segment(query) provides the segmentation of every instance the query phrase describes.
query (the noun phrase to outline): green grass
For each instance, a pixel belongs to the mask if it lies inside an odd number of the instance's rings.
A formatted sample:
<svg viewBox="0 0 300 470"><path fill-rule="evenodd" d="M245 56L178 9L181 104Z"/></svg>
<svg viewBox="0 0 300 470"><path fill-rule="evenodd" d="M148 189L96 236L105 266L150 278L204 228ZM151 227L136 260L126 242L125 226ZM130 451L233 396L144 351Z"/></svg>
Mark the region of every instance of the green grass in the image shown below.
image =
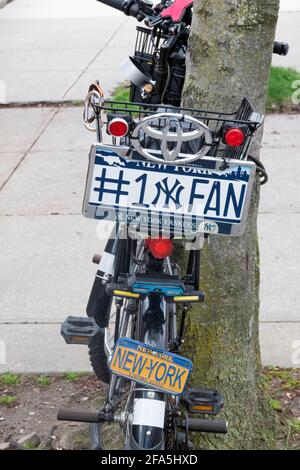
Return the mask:
<svg viewBox="0 0 300 470"><path fill-rule="evenodd" d="M16 401L16 397L7 395L8 396L1 396L0 399L0 405L5 406L9 406Z"/></svg>
<svg viewBox="0 0 300 470"><path fill-rule="evenodd" d="M287 433L286 442L286 446L288 449L290 445L290 441L293 436L298 436L296 435L300 434L300 420L298 419L292 419L287 421Z"/></svg>
<svg viewBox="0 0 300 470"><path fill-rule="evenodd" d="M284 390L289 390L300 389L300 381L297 377L297 374L295 374L295 369L282 369L278 367L275 367L269 366L266 370L264 377L266 381L271 380L276 377L281 383L281 389Z"/></svg>
<svg viewBox="0 0 300 470"><path fill-rule="evenodd" d="M291 419L293 420L289 420L288 423L292 431L295 432L300 433L300 419Z"/></svg>
<svg viewBox="0 0 300 470"><path fill-rule="evenodd" d="M37 382L40 387L48 387L50 384L50 378L48 376L42 375L38 377L37 378Z"/></svg>
<svg viewBox="0 0 300 470"><path fill-rule="evenodd" d="M0 377L0 382L1 382L6 385L12 386L16 386L20 384L21 382L21 378L19 375L8 373L6 373Z"/></svg>
<svg viewBox="0 0 300 470"><path fill-rule="evenodd" d="M32 442L27 442L29 443L24 444L23 448L26 450L38 450L37 448L38 446Z"/></svg>
<svg viewBox="0 0 300 470"><path fill-rule="evenodd" d="M300 73L293 69L281 67L272 67L271 70L269 80L267 100L267 111L279 111L283 108L291 109L293 107L292 96L296 89L292 87L296 81L300 80ZM115 89L111 99L115 101L129 102L130 89L127 84L122 83ZM124 107L121 104L120 107ZM299 92L298 97L300 98Z"/></svg>
<svg viewBox="0 0 300 470"><path fill-rule="evenodd" d="M114 91L114 92L111 98L112 101L118 101L127 103L129 102L130 94L130 86L125 83L121 83ZM123 104L116 106L120 109L126 108L135 111L135 110L138 112L140 107L138 106L128 104L122 105ZM138 113L132 113L132 117L138 116Z"/></svg>
<svg viewBox="0 0 300 470"><path fill-rule="evenodd" d="M124 84L119 84L121 85L117 86L113 93L112 100L117 101L123 101L128 102L129 100L130 90L129 86L128 86Z"/></svg>
<svg viewBox="0 0 300 470"><path fill-rule="evenodd" d="M74 372L70 372L66 374L66 377L67 381L71 382L75 381L79 379L81 375L78 373Z"/></svg>
<svg viewBox="0 0 300 470"><path fill-rule="evenodd" d="M280 401L278 400L272 399L274 398L269 398L269 404L272 409L276 411L282 411L282 405Z"/></svg>
<svg viewBox="0 0 300 470"><path fill-rule="evenodd" d="M295 70L290 68L276 67L272 67L269 79L268 93L267 100L267 111L277 110L281 107L285 107L292 108L292 96L295 91L295 88L293 88L293 83L300 79L300 73Z"/></svg>

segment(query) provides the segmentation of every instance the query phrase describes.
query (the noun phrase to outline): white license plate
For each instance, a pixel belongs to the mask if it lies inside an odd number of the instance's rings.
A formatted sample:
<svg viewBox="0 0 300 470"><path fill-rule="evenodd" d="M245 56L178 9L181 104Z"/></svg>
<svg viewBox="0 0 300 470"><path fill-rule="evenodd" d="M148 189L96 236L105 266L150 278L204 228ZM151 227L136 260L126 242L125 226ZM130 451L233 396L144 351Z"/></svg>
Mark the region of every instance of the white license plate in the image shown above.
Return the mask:
<svg viewBox="0 0 300 470"><path fill-rule="evenodd" d="M91 151L83 212L85 216L100 219L116 220L137 226L150 228L152 232L158 229L163 231L172 230L176 234L200 232L233 236L242 235L248 210L255 172L255 167L253 163L234 160L229 161L227 169L223 168L224 160L207 157L203 158L194 164L180 166L137 160L131 160L118 156L114 150L100 145L94 145Z"/></svg>

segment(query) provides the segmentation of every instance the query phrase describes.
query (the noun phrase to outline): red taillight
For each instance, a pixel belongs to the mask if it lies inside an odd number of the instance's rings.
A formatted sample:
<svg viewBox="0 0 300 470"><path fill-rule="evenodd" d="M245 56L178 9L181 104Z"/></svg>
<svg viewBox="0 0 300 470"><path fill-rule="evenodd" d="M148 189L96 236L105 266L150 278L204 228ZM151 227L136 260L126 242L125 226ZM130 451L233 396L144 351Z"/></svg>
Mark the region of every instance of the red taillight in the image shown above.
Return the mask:
<svg viewBox="0 0 300 470"><path fill-rule="evenodd" d="M244 143L245 139L245 135L243 131L241 129L237 128L232 128L228 130L227 131L225 135L225 143L229 146L234 147L238 147L242 145Z"/></svg>
<svg viewBox="0 0 300 470"><path fill-rule="evenodd" d="M155 258L159 259L163 259L167 257L172 256L171 255L173 251L173 241L168 239L160 238L156 239L147 239L145 243L146 247L152 254Z"/></svg>
<svg viewBox="0 0 300 470"><path fill-rule="evenodd" d="M115 137L123 137L127 134L129 130L129 126L126 120L121 118L113 118L108 124L108 133Z"/></svg>

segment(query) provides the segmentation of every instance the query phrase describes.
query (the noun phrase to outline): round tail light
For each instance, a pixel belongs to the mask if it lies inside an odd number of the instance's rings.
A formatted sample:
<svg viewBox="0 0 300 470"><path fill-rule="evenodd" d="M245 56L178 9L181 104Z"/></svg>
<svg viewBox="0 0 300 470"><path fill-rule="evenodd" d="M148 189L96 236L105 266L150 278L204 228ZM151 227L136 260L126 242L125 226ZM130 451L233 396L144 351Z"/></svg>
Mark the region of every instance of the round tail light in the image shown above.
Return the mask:
<svg viewBox="0 0 300 470"><path fill-rule="evenodd" d="M225 135L225 142L228 146L233 147L238 147L242 145L244 143L245 139L245 135L243 131L241 129L237 128L232 128L228 130L227 131Z"/></svg>
<svg viewBox="0 0 300 470"><path fill-rule="evenodd" d="M160 238L156 239L150 239L146 240L146 247L156 259L163 259L167 257L171 256L174 247L173 242L173 241L169 239Z"/></svg>
<svg viewBox="0 0 300 470"><path fill-rule="evenodd" d="M108 132L114 137L123 137L128 134L129 128L129 126L126 120L121 118L113 118L108 124Z"/></svg>

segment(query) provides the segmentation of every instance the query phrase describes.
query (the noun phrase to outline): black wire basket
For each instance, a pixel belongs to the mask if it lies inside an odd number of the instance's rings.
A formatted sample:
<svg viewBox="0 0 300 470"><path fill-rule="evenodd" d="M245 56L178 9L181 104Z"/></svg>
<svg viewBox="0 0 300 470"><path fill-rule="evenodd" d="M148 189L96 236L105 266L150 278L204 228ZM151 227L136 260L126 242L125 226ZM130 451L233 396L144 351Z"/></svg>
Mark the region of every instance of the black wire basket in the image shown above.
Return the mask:
<svg viewBox="0 0 300 470"><path fill-rule="evenodd" d="M156 60L159 54L160 47L162 42L168 37L162 34L160 29L149 29L145 27L138 26L136 29L137 33L136 38L134 53L134 58L137 63L141 66L141 68L147 76L153 76L154 68L156 64ZM130 89L130 101L135 102L141 102L140 93L140 89L132 83Z"/></svg>
<svg viewBox="0 0 300 470"><path fill-rule="evenodd" d="M136 29L137 31L135 46L135 53L134 51L135 58L145 62L155 62L155 57L160 47L162 41L168 37L162 34L159 29L150 29L143 27L138 26Z"/></svg>
<svg viewBox="0 0 300 470"><path fill-rule="evenodd" d="M207 156L242 160L246 160L248 155L252 138L258 127L262 124L263 118L261 114L255 112L248 99L244 98L240 106L236 112L228 113L181 107L173 107L169 105L161 105L133 103L113 101L106 101L101 105L93 104L98 127L101 131L99 140L103 141L103 132L104 130L106 143L117 145L119 144L131 147L131 138L132 132L136 124L146 117L160 113L172 113L188 115L193 117L205 124L210 130L212 137L212 142L208 145L200 139L193 147L185 150L185 153L192 153L196 154L204 144L209 147L206 154ZM132 125L130 132L125 138L120 139L110 136L107 130L107 123L117 116L130 118ZM235 147L231 147L224 142L224 135L227 129L236 127L241 128L245 137L242 145ZM162 130L166 122L166 118L156 120L155 126L158 130ZM153 150L160 150L158 141L150 143ZM185 128L185 131L193 131L193 123L189 123L190 128ZM138 137L142 140L143 136Z"/></svg>

